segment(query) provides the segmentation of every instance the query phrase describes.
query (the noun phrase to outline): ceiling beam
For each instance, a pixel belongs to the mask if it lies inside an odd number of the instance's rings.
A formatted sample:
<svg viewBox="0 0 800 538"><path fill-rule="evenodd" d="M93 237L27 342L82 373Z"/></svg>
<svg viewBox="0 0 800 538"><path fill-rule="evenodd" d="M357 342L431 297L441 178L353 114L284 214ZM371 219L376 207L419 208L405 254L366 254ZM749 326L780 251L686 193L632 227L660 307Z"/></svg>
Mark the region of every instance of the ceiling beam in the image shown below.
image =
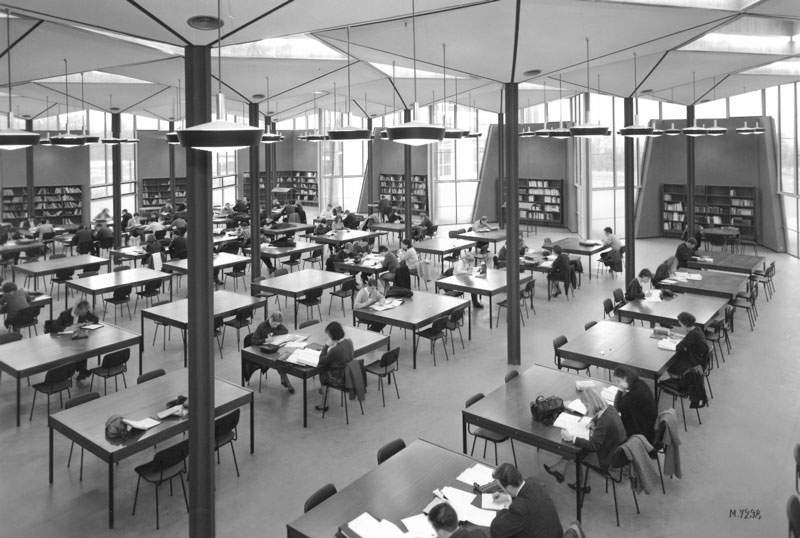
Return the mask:
<svg viewBox="0 0 800 538"><path fill-rule="evenodd" d="M246 23L234 29L221 37L210 42L207 46L218 46L223 41L229 37L246 28L264 18L293 3L296 0L285 0L283 3L252 19Z"/></svg>
<svg viewBox="0 0 800 538"><path fill-rule="evenodd" d="M133 104L121 111L122 112L126 112L143 103L164 92L172 88L168 87L170 86L165 86L151 95ZM109 109L108 112L112 112Z"/></svg>
<svg viewBox="0 0 800 538"><path fill-rule="evenodd" d="M157 24L162 27L180 40L188 46L193 44L165 22L156 16L151 12L136 2L136 0L127 0L129 4L137 9L152 20Z"/></svg>
<svg viewBox="0 0 800 538"><path fill-rule="evenodd" d="M515 82L516 69L517 61L519 38L520 22L521 0L516 0L515 22L512 55L512 60L510 82L513 83Z"/></svg>

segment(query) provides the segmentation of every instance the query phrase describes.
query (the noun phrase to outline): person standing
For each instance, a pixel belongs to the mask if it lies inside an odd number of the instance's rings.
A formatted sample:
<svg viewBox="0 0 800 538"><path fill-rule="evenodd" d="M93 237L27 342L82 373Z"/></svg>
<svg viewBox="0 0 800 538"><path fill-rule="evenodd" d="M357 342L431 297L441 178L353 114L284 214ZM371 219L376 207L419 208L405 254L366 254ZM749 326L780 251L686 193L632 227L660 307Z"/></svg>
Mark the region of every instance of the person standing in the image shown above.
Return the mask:
<svg viewBox="0 0 800 538"><path fill-rule="evenodd" d="M378 203L378 207L381 215L381 220L385 222L392 213L392 205L390 200L385 196L387 195L382 195Z"/></svg>
<svg viewBox="0 0 800 538"><path fill-rule="evenodd" d="M254 346L262 346L270 337L288 334L288 329L282 324L283 318L281 312L272 312L266 320L259 324L251 338L251 344ZM276 367L281 380L281 385L286 388L291 394L295 394L295 390L284 371ZM265 376L268 369L266 367L261 369Z"/></svg>
<svg viewBox="0 0 800 538"><path fill-rule="evenodd" d="M503 493L493 493L495 502L511 500L508 508L499 511L491 523L490 530L491 538L561 538L563 533L562 526L555 505L543 488L538 482L524 479L518 469L509 463L503 463L493 471L492 476L502 487Z"/></svg>

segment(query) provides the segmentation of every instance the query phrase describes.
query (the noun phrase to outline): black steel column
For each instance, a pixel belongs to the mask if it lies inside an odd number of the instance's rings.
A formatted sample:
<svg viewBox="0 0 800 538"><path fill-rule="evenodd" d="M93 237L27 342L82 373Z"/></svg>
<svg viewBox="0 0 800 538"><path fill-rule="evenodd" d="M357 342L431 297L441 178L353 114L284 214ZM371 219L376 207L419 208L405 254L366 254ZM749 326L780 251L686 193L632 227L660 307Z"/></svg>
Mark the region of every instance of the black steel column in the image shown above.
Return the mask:
<svg viewBox="0 0 800 538"><path fill-rule="evenodd" d="M411 155L412 147L404 143L404 182L405 208L404 212L405 230L405 238L412 239L412 202L411 204L412 183L411 179L412 173L412 162ZM410 109L404 109L404 122L409 123L413 117Z"/></svg>
<svg viewBox="0 0 800 538"><path fill-rule="evenodd" d="M270 217L272 210L272 192L273 164L274 166L275 158L276 144L265 144L264 159L265 157L265 174L264 187L266 190L265 206L266 217ZM265 116L265 127L269 127L271 132L275 133L274 126L271 119L271 116Z"/></svg>
<svg viewBox="0 0 800 538"><path fill-rule="evenodd" d="M33 218L34 214L34 146L26 148L26 183L28 195L27 198L27 215L28 219ZM25 124L25 130L31 132L33 131L33 119L26 119ZM84 215L88 213L88 208L84 207L83 210ZM85 202L90 197L84 197L84 205L88 205ZM8 129L14 129L10 124Z"/></svg>
<svg viewBox="0 0 800 538"><path fill-rule="evenodd" d="M498 126L498 161L497 198L496 209L497 215L503 215L503 207L508 197L505 191L505 172L504 168L505 162L505 124L504 115L501 111L497 116ZM505 226L505 218L499 217L500 226ZM476 215L476 220L482 215ZM505 209L506 213L508 209L506 205Z"/></svg>
<svg viewBox="0 0 800 538"><path fill-rule="evenodd" d="M370 134L370 138L367 142L367 168L366 172L367 188L367 213L368 215L372 214L372 208L369 204L373 203L373 142L374 138L373 133L373 122L372 118L367 118L367 128Z"/></svg>
<svg viewBox="0 0 800 538"><path fill-rule="evenodd" d="M168 144L168 163L170 186L170 202L174 209L176 209L175 202L176 181L175 178L175 144ZM170 119L168 126L168 132L175 132L175 121Z"/></svg>
<svg viewBox="0 0 800 538"><path fill-rule="evenodd" d="M624 137L624 185L625 237L625 277L623 282L628 282L635 277L635 239L634 170L635 165L634 154L634 139L630 137ZM624 98L624 125L634 125L634 105L633 98Z"/></svg>
<svg viewBox="0 0 800 538"><path fill-rule="evenodd" d="M504 92L505 108L507 117L505 122L504 149L506 181L506 202L507 296L507 363L513 365L521 365L520 320L520 266L518 252L519 226L519 170L518 139L519 122L518 117L518 84L513 82L504 84Z"/></svg>
<svg viewBox="0 0 800 538"><path fill-rule="evenodd" d="M211 174L211 154L205 151L186 149L188 215L191 221L191 230L188 236L188 357L189 399L191 406L189 417L189 503L190 507L189 534L192 538L213 538L215 534L215 495L213 451L214 447L214 349L212 267L212 223L209 217L212 205ZM211 90L210 47L189 45L185 49L185 74L186 126L189 127L211 121Z"/></svg>
<svg viewBox="0 0 800 538"><path fill-rule="evenodd" d="M687 238L694 237L695 227L695 137L686 136L687 144L687 194L686 199L687 203L686 212L686 221ZM694 105L686 106L687 116L687 127L694 125L695 119L695 109Z"/></svg>
<svg viewBox="0 0 800 538"><path fill-rule="evenodd" d="M121 144L114 144L111 146L112 152L112 195L113 235L115 248L119 248L122 246L121 237L122 233L121 224L121 187L122 179ZM118 111L111 114L111 122L112 138L121 139L121 115Z"/></svg>
<svg viewBox="0 0 800 538"><path fill-rule="evenodd" d="M250 159L250 177L251 179L250 190L247 194L250 199L251 235L251 279L254 280L261 276L260 243L260 211L258 200L260 179L259 174L260 163L258 146L254 146L249 149ZM251 126L259 127L260 114L258 103L250 103L248 108L249 114L249 122Z"/></svg>

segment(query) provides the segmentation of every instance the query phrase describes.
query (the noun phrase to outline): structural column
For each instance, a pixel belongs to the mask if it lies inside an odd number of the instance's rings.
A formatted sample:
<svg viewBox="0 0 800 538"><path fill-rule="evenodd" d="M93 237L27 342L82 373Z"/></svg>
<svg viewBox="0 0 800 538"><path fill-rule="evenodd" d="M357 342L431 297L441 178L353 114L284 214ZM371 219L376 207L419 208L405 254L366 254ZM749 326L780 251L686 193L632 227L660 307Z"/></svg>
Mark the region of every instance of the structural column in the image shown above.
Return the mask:
<svg viewBox="0 0 800 538"><path fill-rule="evenodd" d="M214 444L214 346L212 271L212 224L209 216L212 205L211 174L211 153L187 148L186 157L188 216L191 224L188 239L188 379L191 408L189 415L189 503L190 507L189 534L192 538L211 538L215 537L214 472L213 454ZM189 45L185 49L185 75L186 125L189 127L211 121L211 92L210 47Z"/></svg>
<svg viewBox="0 0 800 538"><path fill-rule="evenodd" d="M498 134L498 168L497 193L497 198L496 215L503 215L503 207L506 201L507 195L504 195L505 177L505 120L504 115L501 111L497 116ZM500 226L505 227L505 219L500 219ZM482 215L476 215L476 221ZM508 206L505 206L506 213L508 210Z"/></svg>
<svg viewBox="0 0 800 538"><path fill-rule="evenodd" d="M690 136L686 136L687 144L687 191L686 224L687 238L693 237L695 230L695 138ZM694 125L695 119L695 109L694 105L686 106L687 118L687 127Z"/></svg>
<svg viewBox="0 0 800 538"><path fill-rule="evenodd" d="M412 163L411 154L412 148L409 144L404 144L404 180L405 208L404 212L405 230L405 238L412 239L412 205L411 201L412 185L411 177L412 175ZM409 109L404 109L404 122L407 123L412 120L412 111Z"/></svg>
<svg viewBox="0 0 800 538"><path fill-rule="evenodd" d="M634 179L634 169L635 165L634 154L634 139L630 137L624 137L624 178L625 182L624 189L625 232L625 253L624 282L628 282L635 277L635 213L634 194L635 190ZM624 99L624 125L634 125L634 105L633 98L629 97Z"/></svg>
<svg viewBox="0 0 800 538"><path fill-rule="evenodd" d="M519 199L517 195L519 186L518 132L519 128L518 111L518 83L505 83L504 88L504 95L506 116L504 142L502 149L506 179L506 237L507 265L506 269L507 277L507 338L508 364L515 365L521 364L520 324L520 278L518 249L519 227Z"/></svg>
<svg viewBox="0 0 800 538"><path fill-rule="evenodd" d="M370 134L370 138L367 142L367 169L366 173L367 183L367 213L368 215L372 214L372 209L369 204L370 204L374 201L373 194L373 142L374 138L373 131L373 122L372 118L367 118L367 128Z"/></svg>
<svg viewBox="0 0 800 538"><path fill-rule="evenodd" d="M260 169L259 149L257 145L249 149L250 161L250 192L246 194L250 198L251 236L250 246L251 250L251 278L256 281L261 275L260 244L260 208L259 203ZM260 115L258 103L250 103L248 108L249 116L249 124L258 128Z"/></svg>
<svg viewBox="0 0 800 538"><path fill-rule="evenodd" d="M119 249L122 245L121 238L122 234L121 223L121 185L122 181L121 144L112 144L112 199L113 229L114 247ZM121 116L120 112L113 112L111 115L111 122L112 138L121 139Z"/></svg>
<svg viewBox="0 0 800 538"><path fill-rule="evenodd" d="M264 144L265 170L265 176L264 187L266 190L265 206L266 217L270 216L272 211L272 178L274 177L273 168L275 161L275 144ZM275 133L274 125L272 122L271 116L265 116L265 127L269 127L271 132Z"/></svg>
<svg viewBox="0 0 800 538"><path fill-rule="evenodd" d="M34 147L31 146L25 149L26 157L26 183L28 195L27 198L27 214L29 220L34 217L34 201L35 197L34 184ZM33 119L26 119L25 124L25 131L33 132ZM88 208L84 207L83 213L88 215ZM9 128L13 128L11 125Z"/></svg>
<svg viewBox="0 0 800 538"><path fill-rule="evenodd" d="M173 208L177 210L175 202L176 180L175 176L176 172L175 161L175 144L168 144L168 165L170 185L170 202ZM168 132L175 132L175 121L170 119L168 126Z"/></svg>

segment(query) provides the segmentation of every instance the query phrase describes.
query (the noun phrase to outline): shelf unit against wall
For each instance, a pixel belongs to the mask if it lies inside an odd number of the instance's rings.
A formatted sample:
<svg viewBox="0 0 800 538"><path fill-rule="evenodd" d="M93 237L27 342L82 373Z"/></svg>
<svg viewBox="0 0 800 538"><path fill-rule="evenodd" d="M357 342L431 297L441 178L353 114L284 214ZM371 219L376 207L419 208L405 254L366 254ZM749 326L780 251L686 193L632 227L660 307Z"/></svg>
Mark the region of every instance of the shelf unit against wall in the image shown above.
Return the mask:
<svg viewBox="0 0 800 538"><path fill-rule="evenodd" d="M174 192L171 187L169 178L143 178L142 183L142 202L140 206L141 209L149 209L160 208L166 204L169 203L175 206L186 203L186 187L187 183L186 178L175 178L175 187Z"/></svg>
<svg viewBox="0 0 800 538"><path fill-rule="evenodd" d="M63 186L42 186L34 188L34 218L38 220L42 218L48 219L53 225L79 225L83 223L83 189L81 185L67 185Z"/></svg>
<svg viewBox="0 0 800 538"><path fill-rule="evenodd" d="M303 206L319 206L319 193L317 171L278 171L275 180L274 188L294 189L297 197Z"/></svg>
<svg viewBox="0 0 800 538"><path fill-rule="evenodd" d="M756 187L695 185L695 223L707 227L733 226L739 228L742 239L758 241L759 233L758 224L760 219L758 214L757 191ZM686 186L678 184L664 184L662 188L662 227L664 235L668 237L681 237L686 220L687 202Z"/></svg>
<svg viewBox="0 0 800 538"><path fill-rule="evenodd" d="M563 199L563 179L531 179L519 178L518 196L520 213L520 222L546 226L562 227L564 222Z"/></svg>
<svg viewBox="0 0 800 538"><path fill-rule="evenodd" d="M405 179L403 174L379 174L380 190L380 197L386 196L391 202L393 207L396 207L402 214L405 210L406 197L405 194ZM424 213L430 216L428 189L428 177L425 175L411 175L411 210L413 215L418 215Z"/></svg>
<svg viewBox="0 0 800 538"><path fill-rule="evenodd" d="M8 187L2 189L2 221L10 223L15 227L19 227L28 215L28 191L27 187Z"/></svg>
<svg viewBox="0 0 800 538"><path fill-rule="evenodd" d="M268 189L266 187L266 172L259 172L258 202L259 206L266 206ZM243 172L243 185L242 196L250 199L251 180L249 172Z"/></svg>

